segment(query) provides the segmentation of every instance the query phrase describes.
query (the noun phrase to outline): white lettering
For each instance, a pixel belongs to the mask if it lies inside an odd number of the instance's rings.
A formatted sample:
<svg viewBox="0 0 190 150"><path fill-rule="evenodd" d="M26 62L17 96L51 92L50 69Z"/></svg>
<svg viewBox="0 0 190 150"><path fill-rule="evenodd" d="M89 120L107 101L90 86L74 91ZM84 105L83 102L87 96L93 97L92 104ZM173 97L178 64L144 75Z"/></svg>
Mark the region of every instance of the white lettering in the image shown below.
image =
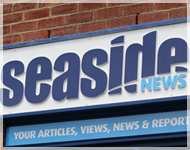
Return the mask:
<svg viewBox="0 0 190 150"><path fill-rule="evenodd" d="M46 128L44 137L49 137L49 132L51 132L47 129Z"/></svg>
<svg viewBox="0 0 190 150"><path fill-rule="evenodd" d="M128 124L126 121L126 130L129 130L129 127L132 131L134 124L134 122L130 123L132 122L128 122Z"/></svg>
<svg viewBox="0 0 190 150"><path fill-rule="evenodd" d="M184 125L184 120L186 120L182 117L179 117L178 120L178 125Z"/></svg>
<svg viewBox="0 0 190 150"><path fill-rule="evenodd" d="M159 119L159 127L163 127L163 122L164 124L163 120L165 119Z"/></svg>
<svg viewBox="0 0 190 150"><path fill-rule="evenodd" d="M75 127L72 127L71 130L72 131L71 135L74 135L75 133Z"/></svg>
<svg viewBox="0 0 190 150"><path fill-rule="evenodd" d="M14 131L15 139L16 141L17 139L18 134L19 136L19 132L15 133Z"/></svg>
<svg viewBox="0 0 190 150"><path fill-rule="evenodd" d="M60 130L61 132L62 128L59 128L58 131L58 136L61 136Z"/></svg>
<svg viewBox="0 0 190 150"><path fill-rule="evenodd" d="M171 124L172 126L176 126L178 121L177 122L177 118L172 118L171 120Z"/></svg>
<svg viewBox="0 0 190 150"><path fill-rule="evenodd" d="M118 132L120 129L119 130L120 124L119 122L118 124L114 123L113 131L115 131L117 129Z"/></svg>
<svg viewBox="0 0 190 150"><path fill-rule="evenodd" d="M139 123L138 125L139 121L136 121L135 124L136 127L134 128L135 130L139 128Z"/></svg>
<svg viewBox="0 0 190 150"><path fill-rule="evenodd" d="M171 123L170 122L170 118L166 118L165 120L164 118L164 125L166 128L167 124Z"/></svg>
<svg viewBox="0 0 190 150"><path fill-rule="evenodd" d="M31 138L35 138L36 131L32 130L34 131L31 131L30 139Z"/></svg>
<svg viewBox="0 0 190 150"><path fill-rule="evenodd" d="M28 131L25 131L25 137L27 140L30 136L30 131L26 132ZM28 133L28 134L27 135L27 133Z"/></svg>
<svg viewBox="0 0 190 150"><path fill-rule="evenodd" d="M43 130L40 130L39 134L38 135L38 139L40 137L44 137L43 134Z"/></svg>
<svg viewBox="0 0 190 150"><path fill-rule="evenodd" d="M82 135L83 134L86 132L87 126L84 126L86 127L81 126Z"/></svg>
<svg viewBox="0 0 190 150"><path fill-rule="evenodd" d="M155 119L153 120L152 121L152 128L157 127L158 127L158 121L159 120Z"/></svg>
<svg viewBox="0 0 190 150"><path fill-rule="evenodd" d="M19 135L19 139L23 139L24 137L24 132L20 132Z"/></svg>

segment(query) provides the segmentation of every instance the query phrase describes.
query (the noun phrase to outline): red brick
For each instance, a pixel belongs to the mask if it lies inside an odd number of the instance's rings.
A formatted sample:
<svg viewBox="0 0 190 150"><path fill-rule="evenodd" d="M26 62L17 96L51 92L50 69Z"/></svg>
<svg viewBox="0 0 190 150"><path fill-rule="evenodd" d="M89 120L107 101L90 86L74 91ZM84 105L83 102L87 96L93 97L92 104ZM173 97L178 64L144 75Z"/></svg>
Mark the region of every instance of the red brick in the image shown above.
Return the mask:
<svg viewBox="0 0 190 150"><path fill-rule="evenodd" d="M60 16L62 17L47 18L49 19L40 20L38 23L38 29L47 28L51 27L64 25L64 16Z"/></svg>
<svg viewBox="0 0 190 150"><path fill-rule="evenodd" d="M7 4L9 5L3 5L3 14L8 13L12 12L11 11L12 4Z"/></svg>
<svg viewBox="0 0 190 150"><path fill-rule="evenodd" d="M44 39L48 38L48 32L50 31L46 30L42 30L44 31L40 31L25 33L23 35L22 42L30 41Z"/></svg>
<svg viewBox="0 0 190 150"><path fill-rule="evenodd" d="M13 6L13 11L16 12L14 11L19 11L29 9L36 8L37 7L37 3L15 3Z"/></svg>
<svg viewBox="0 0 190 150"><path fill-rule="evenodd" d="M10 26L3 26L3 35L11 33L10 32Z"/></svg>
<svg viewBox="0 0 190 150"><path fill-rule="evenodd" d="M66 24L78 23L79 22L84 22L92 20L92 12L87 12L83 13L80 13L67 16L66 17Z"/></svg>
<svg viewBox="0 0 190 150"><path fill-rule="evenodd" d="M103 19L108 18L120 16L122 15L122 6L118 6L120 7L115 7L103 9L97 10L94 11L94 18L95 20L99 19Z"/></svg>
<svg viewBox="0 0 190 150"><path fill-rule="evenodd" d="M21 35L19 34L16 35L6 36L3 37L3 45L11 44L16 43L20 43L21 41Z"/></svg>
<svg viewBox="0 0 190 150"><path fill-rule="evenodd" d="M145 12L153 11L153 3L144 3L140 4L135 4L124 6L124 15L135 14Z"/></svg>
<svg viewBox="0 0 190 150"><path fill-rule="evenodd" d="M59 4L57 3L41 3L40 2L39 7L44 7L54 5Z"/></svg>
<svg viewBox="0 0 190 150"><path fill-rule="evenodd" d="M34 10L25 12L25 15L24 20L36 19L39 18L48 17L49 15L49 13L50 9L48 8L44 8L42 9Z"/></svg>
<svg viewBox="0 0 190 150"><path fill-rule="evenodd" d="M123 17L121 18L111 19L107 21L107 28L110 29L108 28L113 28L127 26L136 24L136 15L131 16Z"/></svg>
<svg viewBox="0 0 190 150"><path fill-rule="evenodd" d="M15 13L17 14L4 15L3 18L3 24L15 22L22 21L22 19L23 13Z"/></svg>
<svg viewBox="0 0 190 150"><path fill-rule="evenodd" d="M20 32L34 30L36 29L36 21L31 21L33 22L26 22L12 25L12 33Z"/></svg>
<svg viewBox="0 0 190 150"><path fill-rule="evenodd" d="M187 8L181 8L179 9L170 10L169 12L170 14L169 17L170 15L170 19L179 18L188 16L187 15Z"/></svg>
<svg viewBox="0 0 190 150"><path fill-rule="evenodd" d="M79 11L90 10L98 8L106 7L106 3L79 3Z"/></svg>
<svg viewBox="0 0 190 150"><path fill-rule="evenodd" d="M155 6L155 10L159 10L171 8L177 7L184 6L187 4L185 3L156 3Z"/></svg>
<svg viewBox="0 0 190 150"><path fill-rule="evenodd" d="M167 11L163 11L161 12L157 12L142 14L138 15L138 24L144 23L157 21L166 20L168 19L168 12Z"/></svg>
<svg viewBox="0 0 190 150"><path fill-rule="evenodd" d="M54 15L64 14L74 12L78 11L77 10L77 4L75 3L71 4L70 4L58 6L53 7L52 10L51 14Z"/></svg>
<svg viewBox="0 0 190 150"><path fill-rule="evenodd" d="M94 31L101 30L105 29L105 26L106 22L104 21L99 21L97 22L87 23L83 24L79 24L78 27L78 33L82 33Z"/></svg>
<svg viewBox="0 0 190 150"><path fill-rule="evenodd" d="M70 35L76 34L76 25L74 26L69 26L61 28L52 29L50 32L50 37L56 37Z"/></svg>

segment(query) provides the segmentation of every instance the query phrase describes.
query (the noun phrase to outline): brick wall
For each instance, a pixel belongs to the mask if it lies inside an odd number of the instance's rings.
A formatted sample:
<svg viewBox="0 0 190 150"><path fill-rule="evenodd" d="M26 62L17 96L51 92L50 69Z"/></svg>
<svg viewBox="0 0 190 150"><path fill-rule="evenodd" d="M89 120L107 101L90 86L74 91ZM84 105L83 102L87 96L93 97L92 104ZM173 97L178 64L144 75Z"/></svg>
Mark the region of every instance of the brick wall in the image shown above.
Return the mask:
<svg viewBox="0 0 190 150"><path fill-rule="evenodd" d="M4 34L3 41L4 45L15 43L25 42L30 41L49 38L76 34L94 31L126 26L144 23L164 20L178 18L187 16L187 7L186 3L137 3L139 4L125 3L72 3L68 4L52 3L17 3L13 4L4 4L3 7L3 36Z"/></svg>

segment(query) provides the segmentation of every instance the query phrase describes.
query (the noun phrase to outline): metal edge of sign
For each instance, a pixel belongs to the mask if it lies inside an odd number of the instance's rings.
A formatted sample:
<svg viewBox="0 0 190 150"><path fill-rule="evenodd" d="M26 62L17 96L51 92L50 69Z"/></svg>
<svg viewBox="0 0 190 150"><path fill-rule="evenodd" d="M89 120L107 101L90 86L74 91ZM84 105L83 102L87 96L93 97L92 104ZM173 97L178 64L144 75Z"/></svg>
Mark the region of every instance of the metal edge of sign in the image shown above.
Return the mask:
<svg viewBox="0 0 190 150"><path fill-rule="evenodd" d="M166 20L154 22L140 24L128 26L116 28L110 29L101 30L97 31L90 32L78 34L66 36L56 37L45 39L32 41L28 42L18 43L6 45L3 46L3 50L14 48L17 48L25 46L30 46L38 44L43 44L51 42L56 42L65 40L69 40L78 38L82 38L90 36L94 36L103 34L107 34L111 33L124 31L131 30L139 29L144 28L158 26L170 24L183 22L188 21L190 20L190 17L182 17L184 18L180 18L174 19Z"/></svg>
<svg viewBox="0 0 190 150"><path fill-rule="evenodd" d="M101 108L105 108L114 107L135 105L142 104L147 104L159 102L163 102L174 101L187 99L187 95L183 95L185 96L174 97L162 98L157 99L141 100L129 102L112 103L110 104L104 104L89 106L76 107L70 108L54 109L50 110L38 111L32 112L28 112L13 114L9 114L3 115L3 118L21 117L26 116L38 115L43 114L47 114L63 112L77 111L84 110L94 109Z"/></svg>

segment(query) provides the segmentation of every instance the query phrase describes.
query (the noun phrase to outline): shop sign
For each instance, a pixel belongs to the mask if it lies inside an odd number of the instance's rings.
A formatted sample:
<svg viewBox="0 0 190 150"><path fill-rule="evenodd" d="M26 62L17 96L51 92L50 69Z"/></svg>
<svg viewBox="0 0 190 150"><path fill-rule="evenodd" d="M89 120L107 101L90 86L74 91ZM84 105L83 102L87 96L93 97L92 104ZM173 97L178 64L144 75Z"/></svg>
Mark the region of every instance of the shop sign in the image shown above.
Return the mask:
<svg viewBox="0 0 190 150"><path fill-rule="evenodd" d="M4 87L0 90L4 97L1 101L4 106L4 114L14 113L29 112L45 110L77 107L89 105L96 105L112 103L134 101L148 99L161 98L175 96L183 96L187 94L186 90L187 78L187 51L186 22L173 25L169 25L138 30L120 32L97 36L45 44L16 48L4 51L4 65L2 71Z"/></svg>
<svg viewBox="0 0 190 150"><path fill-rule="evenodd" d="M64 122L54 123L42 124L21 126L7 127L6 138L6 146L11 146L33 144L37 144L59 142L65 142L81 140L90 140L108 138L125 137L142 135L181 132L187 131L187 126L190 122L190 118L187 114L187 111L176 111L172 112L168 112L149 114L138 115L117 117L85 120L77 121Z"/></svg>

